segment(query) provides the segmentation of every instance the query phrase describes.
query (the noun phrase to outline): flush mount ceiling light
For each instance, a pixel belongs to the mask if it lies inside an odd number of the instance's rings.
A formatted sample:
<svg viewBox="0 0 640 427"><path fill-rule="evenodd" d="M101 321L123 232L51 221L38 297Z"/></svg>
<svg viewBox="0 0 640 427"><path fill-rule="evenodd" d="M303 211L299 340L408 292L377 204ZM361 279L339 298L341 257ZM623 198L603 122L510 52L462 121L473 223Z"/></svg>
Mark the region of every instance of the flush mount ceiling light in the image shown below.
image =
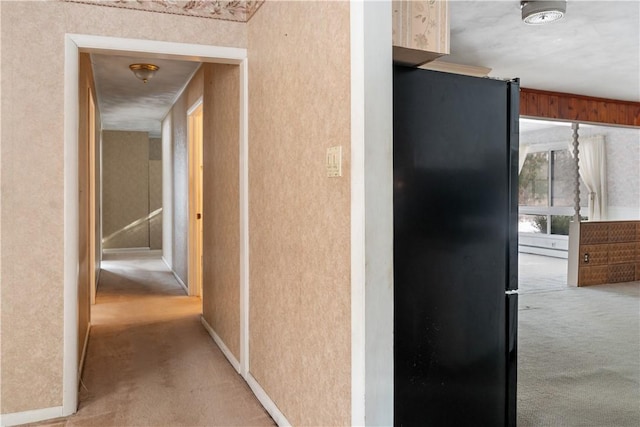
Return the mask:
<svg viewBox="0 0 640 427"><path fill-rule="evenodd" d="M136 77L141 80L145 83L154 76L156 71L159 70L159 67L153 64L138 63L140 64L131 64L129 67Z"/></svg>
<svg viewBox="0 0 640 427"><path fill-rule="evenodd" d="M532 25L538 25L553 22L562 19L566 12L566 0L546 1L540 1L531 0L527 1L521 1L522 20L527 24Z"/></svg>

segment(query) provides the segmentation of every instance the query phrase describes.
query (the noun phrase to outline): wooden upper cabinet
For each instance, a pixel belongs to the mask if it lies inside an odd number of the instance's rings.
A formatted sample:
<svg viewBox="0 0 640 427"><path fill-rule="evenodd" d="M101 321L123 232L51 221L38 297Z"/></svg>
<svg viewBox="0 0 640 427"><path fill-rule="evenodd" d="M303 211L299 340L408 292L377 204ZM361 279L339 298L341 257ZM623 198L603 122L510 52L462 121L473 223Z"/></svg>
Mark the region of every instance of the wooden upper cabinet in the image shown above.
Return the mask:
<svg viewBox="0 0 640 427"><path fill-rule="evenodd" d="M392 1L393 13L393 62L405 65L416 66L432 61L441 56L449 54L449 21L448 0L438 0L406 1Z"/></svg>

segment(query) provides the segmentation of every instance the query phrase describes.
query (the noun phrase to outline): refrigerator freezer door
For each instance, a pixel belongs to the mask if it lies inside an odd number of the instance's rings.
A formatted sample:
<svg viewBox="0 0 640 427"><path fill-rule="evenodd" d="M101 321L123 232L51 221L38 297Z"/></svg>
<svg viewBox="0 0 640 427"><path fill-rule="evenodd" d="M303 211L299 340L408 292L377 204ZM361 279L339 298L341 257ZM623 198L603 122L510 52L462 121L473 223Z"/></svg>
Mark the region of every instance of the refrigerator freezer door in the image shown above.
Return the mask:
<svg viewBox="0 0 640 427"><path fill-rule="evenodd" d="M514 293L506 295L507 301L506 305L507 309L506 317L507 337L508 341L507 350L507 371L506 396L507 400L506 407L506 425L509 427L516 427L517 419L517 414L516 410L517 404L517 341L518 337L517 333L518 315L518 295Z"/></svg>

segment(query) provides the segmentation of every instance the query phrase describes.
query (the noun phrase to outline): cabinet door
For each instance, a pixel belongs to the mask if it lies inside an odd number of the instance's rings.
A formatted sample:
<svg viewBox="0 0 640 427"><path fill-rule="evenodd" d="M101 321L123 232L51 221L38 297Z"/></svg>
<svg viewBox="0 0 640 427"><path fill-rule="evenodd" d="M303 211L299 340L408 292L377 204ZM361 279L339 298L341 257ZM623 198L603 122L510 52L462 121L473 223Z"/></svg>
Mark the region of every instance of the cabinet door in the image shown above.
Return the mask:
<svg viewBox="0 0 640 427"><path fill-rule="evenodd" d="M393 58L396 63L413 66L422 64L433 60L443 55L449 54L449 33L448 0L405 1L393 1Z"/></svg>

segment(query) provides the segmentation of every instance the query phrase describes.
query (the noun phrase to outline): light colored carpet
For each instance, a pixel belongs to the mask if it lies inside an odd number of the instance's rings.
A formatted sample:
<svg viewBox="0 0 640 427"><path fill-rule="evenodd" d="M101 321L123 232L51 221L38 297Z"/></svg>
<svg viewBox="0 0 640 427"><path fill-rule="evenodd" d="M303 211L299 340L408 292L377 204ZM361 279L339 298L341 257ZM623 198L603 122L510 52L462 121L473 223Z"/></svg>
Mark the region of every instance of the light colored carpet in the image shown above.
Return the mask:
<svg viewBox="0 0 640 427"><path fill-rule="evenodd" d="M536 426L633 427L640 426L640 282L577 288L554 282L553 276L558 277L558 261L550 260L547 269L541 259L528 259L529 266L521 270L525 275L528 267L532 273L522 281L519 304L518 427ZM540 275L544 280L536 281L534 275Z"/></svg>
<svg viewBox="0 0 640 427"><path fill-rule="evenodd" d="M203 329L199 321L200 299L187 297L160 259L141 256L131 259L113 256L104 262L83 380L79 411L75 416L42 425L61 427L84 426L230 426L275 425ZM579 288L566 287L566 261L531 255L521 256L519 328L518 427L635 427L640 426L640 282Z"/></svg>
<svg viewBox="0 0 640 427"><path fill-rule="evenodd" d="M567 288L567 260L565 259L544 256L531 254L519 253L519 294L546 292L556 290L563 290Z"/></svg>
<svg viewBox="0 0 640 427"><path fill-rule="evenodd" d="M243 380L233 369L200 323L201 303L199 298L187 297L159 257L150 257L140 254L133 256L110 256L110 260L104 262L96 304L93 311L92 327L80 394L79 412L75 415L48 425L59 427L86 426L271 426L275 425Z"/></svg>

